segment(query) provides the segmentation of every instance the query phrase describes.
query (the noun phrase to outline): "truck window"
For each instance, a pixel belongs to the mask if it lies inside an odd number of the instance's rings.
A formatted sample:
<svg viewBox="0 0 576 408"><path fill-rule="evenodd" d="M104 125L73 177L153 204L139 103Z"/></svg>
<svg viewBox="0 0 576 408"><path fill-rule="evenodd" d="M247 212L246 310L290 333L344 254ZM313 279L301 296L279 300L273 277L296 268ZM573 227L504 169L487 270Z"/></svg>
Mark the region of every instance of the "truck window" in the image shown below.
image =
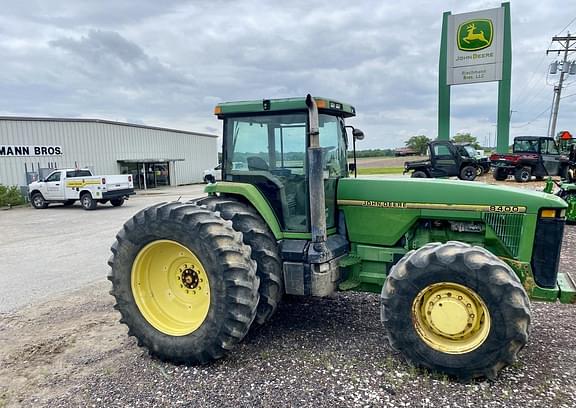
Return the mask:
<svg viewBox="0 0 576 408"><path fill-rule="evenodd" d="M514 143L513 150L516 154L516 152L521 153L538 153L538 140L516 140Z"/></svg>
<svg viewBox="0 0 576 408"><path fill-rule="evenodd" d="M55 172L48 176L45 181L47 182L51 182L60 181L60 171L56 172Z"/></svg>
<svg viewBox="0 0 576 408"><path fill-rule="evenodd" d="M547 139L542 141L542 153L555 155L559 154L559 151L556 144L554 140L550 139Z"/></svg>
<svg viewBox="0 0 576 408"><path fill-rule="evenodd" d="M451 156L451 153L449 149L446 145L435 145L434 148L434 152L435 156Z"/></svg>
<svg viewBox="0 0 576 408"><path fill-rule="evenodd" d="M74 177L91 177L92 175L90 171L88 170L72 170L66 172L66 176L67 178Z"/></svg>

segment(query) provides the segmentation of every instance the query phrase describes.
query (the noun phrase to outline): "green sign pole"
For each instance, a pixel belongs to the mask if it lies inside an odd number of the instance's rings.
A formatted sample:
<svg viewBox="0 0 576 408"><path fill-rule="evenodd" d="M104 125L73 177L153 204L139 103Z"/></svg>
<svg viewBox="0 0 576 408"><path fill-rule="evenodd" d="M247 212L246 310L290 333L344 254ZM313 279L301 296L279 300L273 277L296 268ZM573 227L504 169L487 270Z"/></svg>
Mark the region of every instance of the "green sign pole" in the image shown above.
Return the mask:
<svg viewBox="0 0 576 408"><path fill-rule="evenodd" d="M448 54L447 50L448 44L448 17L452 12L444 12L443 17L440 52L439 67L439 85L438 118L438 132L437 136L439 140L450 140L450 87L447 83L447 76Z"/></svg>
<svg viewBox="0 0 576 408"><path fill-rule="evenodd" d="M497 144L496 149L498 153L508 153L510 125L510 107L511 85L511 73L512 57L511 34L510 11L510 3L506 2L501 4L504 9L504 22L503 45L503 57L502 78L499 82L498 93L498 107L497 130Z"/></svg>

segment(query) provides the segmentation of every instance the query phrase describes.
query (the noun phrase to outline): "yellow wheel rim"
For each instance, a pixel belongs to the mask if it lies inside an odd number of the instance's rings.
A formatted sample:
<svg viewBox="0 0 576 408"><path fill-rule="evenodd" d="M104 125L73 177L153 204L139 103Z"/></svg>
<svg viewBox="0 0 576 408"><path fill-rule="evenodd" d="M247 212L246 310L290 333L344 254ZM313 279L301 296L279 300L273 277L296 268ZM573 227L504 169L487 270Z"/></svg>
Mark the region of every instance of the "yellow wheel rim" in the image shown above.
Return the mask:
<svg viewBox="0 0 576 408"><path fill-rule="evenodd" d="M177 242L169 240L158 240L150 243L140 250L133 264L131 276L131 288L136 303L144 318L155 328L165 334L175 336L183 336L191 333L198 329L204 321L208 313L210 305L210 289L208 277L202 264L195 254L188 248Z"/></svg>
<svg viewBox="0 0 576 408"><path fill-rule="evenodd" d="M488 309L478 294L469 288L459 284L448 282L442 282L428 286L417 295L412 306L413 321L417 332L420 337L427 345L436 350L450 354L462 354L470 352L482 345L488 336L491 323Z"/></svg>

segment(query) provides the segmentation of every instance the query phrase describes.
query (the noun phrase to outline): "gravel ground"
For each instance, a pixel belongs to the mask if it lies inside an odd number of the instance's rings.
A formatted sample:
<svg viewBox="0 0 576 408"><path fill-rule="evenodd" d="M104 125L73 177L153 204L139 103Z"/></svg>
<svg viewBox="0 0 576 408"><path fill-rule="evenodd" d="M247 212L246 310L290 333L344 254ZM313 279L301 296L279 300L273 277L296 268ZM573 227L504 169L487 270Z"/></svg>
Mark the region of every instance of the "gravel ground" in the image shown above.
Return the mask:
<svg viewBox="0 0 576 408"><path fill-rule="evenodd" d="M283 302L271 322L265 326L253 328L243 342L224 359L206 366L176 366L153 359L128 336L126 327L118 323L119 315L112 307L113 299L108 295L109 283L102 280L83 288L13 312L0 314L0 407L163 407L182 406L205 407L331 407L335 406L356 407L433 407L576 407L576 327L574 323L575 307L569 305L534 303L532 309L533 320L530 340L516 364L503 370L496 382L477 381L466 384L407 365L385 342L379 318L379 300L377 294L339 293L329 299L289 298ZM560 270L576 278L576 226L566 226ZM542 183L519 184L509 180L503 184L513 187L542 188Z"/></svg>
<svg viewBox="0 0 576 408"><path fill-rule="evenodd" d="M227 358L206 366L177 366L151 358L126 335L126 328L117 322L119 315L113 310L108 282L101 282L41 305L2 315L0 326L0 406L93 407L185 406L204 407L331 407L335 406L446 407L576 407L576 363L574 306L555 304L532 304L533 322L530 341L515 365L504 370L495 382L479 381L465 384L409 366L383 341L383 330L379 321L379 300L376 294L340 293L329 299L291 298L284 302L268 325L253 329L244 341ZM561 269L576 277L572 254L576 245L576 227L567 227Z"/></svg>

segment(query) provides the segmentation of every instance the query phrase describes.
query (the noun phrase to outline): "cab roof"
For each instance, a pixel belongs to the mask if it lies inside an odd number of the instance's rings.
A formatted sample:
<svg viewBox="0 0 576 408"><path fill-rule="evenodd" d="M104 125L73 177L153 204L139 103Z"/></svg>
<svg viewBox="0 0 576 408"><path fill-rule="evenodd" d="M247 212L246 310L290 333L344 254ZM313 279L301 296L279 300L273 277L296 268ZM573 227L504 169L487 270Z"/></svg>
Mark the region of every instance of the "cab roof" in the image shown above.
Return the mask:
<svg viewBox="0 0 576 408"><path fill-rule="evenodd" d="M293 111L298 111L307 110L306 101L306 97L299 97L297 98L267 99L246 101L228 102L221 103L216 106L214 110L215 115L220 119L229 116L248 114L252 113L255 114L270 112ZM356 111L353 106L331 99L320 97L314 97L320 113L328 113L334 115L346 117L355 117Z"/></svg>

